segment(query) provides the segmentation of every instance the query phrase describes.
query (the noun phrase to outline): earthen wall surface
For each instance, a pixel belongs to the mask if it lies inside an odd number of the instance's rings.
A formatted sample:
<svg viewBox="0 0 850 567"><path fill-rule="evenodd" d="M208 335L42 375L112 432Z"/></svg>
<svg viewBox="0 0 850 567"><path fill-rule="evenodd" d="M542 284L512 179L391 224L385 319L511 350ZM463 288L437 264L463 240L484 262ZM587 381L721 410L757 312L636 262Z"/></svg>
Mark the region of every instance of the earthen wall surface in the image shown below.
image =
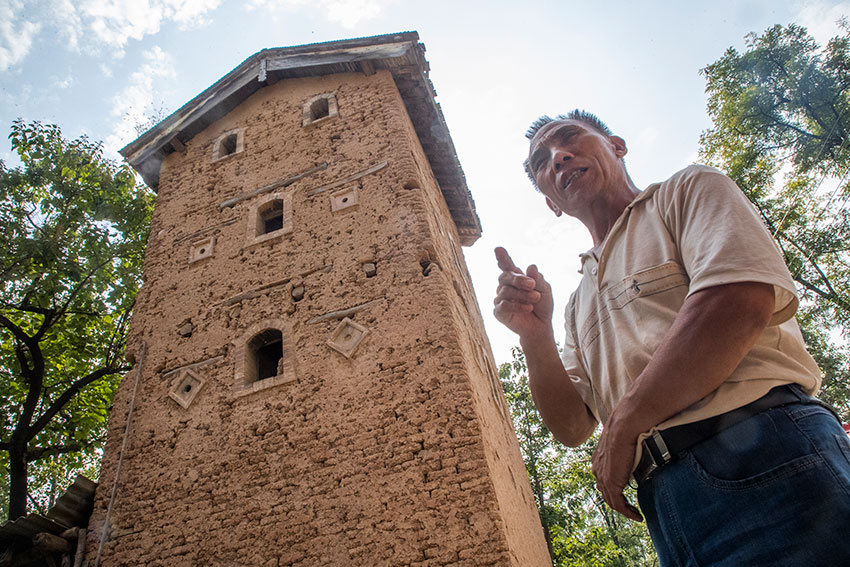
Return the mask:
<svg viewBox="0 0 850 567"><path fill-rule="evenodd" d="M92 566L100 543L130 407L133 412L100 565L252 565L265 566L384 565L545 565L549 559L453 224L389 72L288 80L263 88L164 161L145 267L145 283L138 299L130 337L136 370L123 380L115 404L87 546L87 559ZM246 343L267 327L282 332L284 359L275 378L246 382ZM271 198L283 202L283 229L257 239L255 232L257 210ZM303 127L303 103L325 92L335 95L339 113ZM214 146L221 135L241 128L243 151L214 161ZM366 332L351 352L347 334Z"/></svg>

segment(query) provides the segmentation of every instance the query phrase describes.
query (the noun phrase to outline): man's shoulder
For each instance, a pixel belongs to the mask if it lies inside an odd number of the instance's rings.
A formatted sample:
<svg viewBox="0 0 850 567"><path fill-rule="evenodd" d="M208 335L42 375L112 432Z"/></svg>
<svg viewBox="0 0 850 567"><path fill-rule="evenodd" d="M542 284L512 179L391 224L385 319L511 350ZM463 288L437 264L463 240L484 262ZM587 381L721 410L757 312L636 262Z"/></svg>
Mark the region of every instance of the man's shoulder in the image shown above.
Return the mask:
<svg viewBox="0 0 850 567"><path fill-rule="evenodd" d="M646 190L647 196L655 200L668 201L685 198L694 193L706 190L713 190L719 187L737 188L734 182L720 170L706 165L692 164L676 172L666 180L652 184Z"/></svg>
<svg viewBox="0 0 850 567"><path fill-rule="evenodd" d="M709 166L698 164L692 164L676 172L667 179L654 185L674 188L706 178L713 178L717 176L727 179L729 179L724 173L717 169Z"/></svg>

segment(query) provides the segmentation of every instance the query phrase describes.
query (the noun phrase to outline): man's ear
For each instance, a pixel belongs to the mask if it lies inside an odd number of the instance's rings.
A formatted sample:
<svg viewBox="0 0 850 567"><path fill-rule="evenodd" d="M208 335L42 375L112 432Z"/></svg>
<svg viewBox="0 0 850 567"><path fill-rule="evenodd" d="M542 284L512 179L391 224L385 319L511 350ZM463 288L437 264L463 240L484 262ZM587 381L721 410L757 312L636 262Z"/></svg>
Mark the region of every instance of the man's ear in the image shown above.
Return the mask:
<svg viewBox="0 0 850 567"><path fill-rule="evenodd" d="M623 158L627 153L627 149L626 144L624 139L618 136L613 135L608 137L614 148L615 153L619 158Z"/></svg>
<svg viewBox="0 0 850 567"><path fill-rule="evenodd" d="M548 207L552 210L557 217L561 217L562 211L553 203L549 197L545 197L546 203Z"/></svg>

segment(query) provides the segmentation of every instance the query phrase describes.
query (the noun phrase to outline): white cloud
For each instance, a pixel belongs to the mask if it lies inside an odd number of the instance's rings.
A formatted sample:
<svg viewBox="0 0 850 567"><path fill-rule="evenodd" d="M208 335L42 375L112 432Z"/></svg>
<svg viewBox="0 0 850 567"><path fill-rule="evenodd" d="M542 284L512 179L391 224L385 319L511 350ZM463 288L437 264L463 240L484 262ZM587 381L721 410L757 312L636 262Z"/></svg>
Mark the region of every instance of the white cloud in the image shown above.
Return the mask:
<svg viewBox="0 0 850 567"><path fill-rule="evenodd" d="M183 30L207 24L211 21L207 15L221 4L221 0L0 0L0 71L4 71L21 62L29 52L38 33L43 32L53 33L62 40L70 51L98 51L106 45L117 56L123 56L123 49L129 40L140 40L147 35L157 34L163 24L174 22Z"/></svg>
<svg viewBox="0 0 850 567"><path fill-rule="evenodd" d="M0 3L0 71L4 71L23 60L29 52L32 46L34 36L38 33L41 27L40 23L29 21L20 21L25 3L21 0L11 0L7 2Z"/></svg>
<svg viewBox="0 0 850 567"><path fill-rule="evenodd" d="M207 18L208 13L214 10L221 4L221 0L174 0L170 3L173 10L172 19L180 24L180 29L188 29L211 23L211 19Z"/></svg>
<svg viewBox="0 0 850 567"><path fill-rule="evenodd" d="M69 88L74 82L73 75L68 75L64 77L57 77L55 76L51 77L51 87L54 89L59 89L61 90Z"/></svg>
<svg viewBox="0 0 850 567"><path fill-rule="evenodd" d="M80 16L71 0L53 0L50 7L46 13L50 15L49 25L54 27L58 30L59 36L65 40L69 49L75 52L79 51L80 47L80 39L84 34L84 27Z"/></svg>
<svg viewBox="0 0 850 567"><path fill-rule="evenodd" d="M82 14L89 30L95 34L99 40L113 47L123 47L130 38L140 40L147 34L158 33L163 16L162 5L157 3L152 4L147 0L124 2L120 0L87 0L79 4L79 10Z"/></svg>
<svg viewBox="0 0 850 567"><path fill-rule="evenodd" d="M250 0L246 6L248 10L263 9L274 11L293 11L299 8L310 4L310 0Z"/></svg>
<svg viewBox="0 0 850 567"><path fill-rule="evenodd" d="M123 47L129 39L142 39L145 35L157 33L163 22L175 21L184 29L208 23L207 13L216 9L222 0L84 0L79 7L88 28L103 42L114 47Z"/></svg>
<svg viewBox="0 0 850 567"><path fill-rule="evenodd" d="M130 77L128 85L115 95L112 100L111 115L118 120L112 132L105 140L105 150L110 151L116 151L137 137L136 127L148 121L147 115L156 112L155 93L155 81L176 78L176 73L172 56L156 45L150 50L144 53L145 62Z"/></svg>
<svg viewBox="0 0 850 567"><path fill-rule="evenodd" d="M798 12L794 19L795 22L807 28L810 34L817 40L820 45L824 45L833 37L842 33L837 24L838 20L848 17L850 13L850 2L842 2L838 3L821 0L808 0L800 3Z"/></svg>
<svg viewBox="0 0 850 567"><path fill-rule="evenodd" d="M369 20L377 17L382 13L384 3L379 0L332 0L325 3L326 17L331 21L336 22L349 29L355 27L359 22Z"/></svg>
<svg viewBox="0 0 850 567"><path fill-rule="evenodd" d="M388 5L393 3L397 0L251 0L247 7L249 10L260 9L271 11L283 11L292 12L307 6L318 7L323 13L326 19L339 24L348 29L354 28L358 23L379 17Z"/></svg>

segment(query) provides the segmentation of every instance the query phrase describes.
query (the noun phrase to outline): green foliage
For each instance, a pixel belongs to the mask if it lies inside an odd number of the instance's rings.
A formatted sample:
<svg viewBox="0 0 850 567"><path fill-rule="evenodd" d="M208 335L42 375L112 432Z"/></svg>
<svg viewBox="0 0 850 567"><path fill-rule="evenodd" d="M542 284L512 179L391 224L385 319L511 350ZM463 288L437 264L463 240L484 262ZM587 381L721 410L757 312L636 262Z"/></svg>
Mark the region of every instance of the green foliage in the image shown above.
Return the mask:
<svg viewBox="0 0 850 567"><path fill-rule="evenodd" d="M708 112L714 125L700 136L702 159L728 173L756 206L783 253L802 298L798 317L810 351L824 370L823 397L836 405L846 421L850 419L850 361L846 340L850 335L850 142L850 25L843 21L843 35L832 38L822 49L802 26L773 26L760 35L749 34L744 54L731 48L718 60L702 70L707 80Z"/></svg>
<svg viewBox="0 0 850 567"><path fill-rule="evenodd" d="M10 518L25 513L27 500L38 503L37 495L51 492L44 487L86 465L103 442L107 412L121 373L128 369L122 359L127 323L141 280L141 265L152 209L152 196L137 183L131 169L103 159L101 146L84 137L71 141L64 139L58 126L17 121L13 124L9 138L23 165L10 170L0 161L0 232L4 245L0 249L0 463L8 474L1 497L8 501ZM27 487L27 469L31 463L33 486Z"/></svg>
<svg viewBox="0 0 850 567"><path fill-rule="evenodd" d="M632 522L607 507L596 487L591 468L591 458L598 439L597 435L581 447L571 450L557 442L542 421L534 406L528 384L527 367L521 349L513 348L513 361L499 366L500 378L513 419L513 424L517 435L553 564L558 567L633 567L658 565L645 524ZM629 488L628 497L634 502L634 491Z"/></svg>

